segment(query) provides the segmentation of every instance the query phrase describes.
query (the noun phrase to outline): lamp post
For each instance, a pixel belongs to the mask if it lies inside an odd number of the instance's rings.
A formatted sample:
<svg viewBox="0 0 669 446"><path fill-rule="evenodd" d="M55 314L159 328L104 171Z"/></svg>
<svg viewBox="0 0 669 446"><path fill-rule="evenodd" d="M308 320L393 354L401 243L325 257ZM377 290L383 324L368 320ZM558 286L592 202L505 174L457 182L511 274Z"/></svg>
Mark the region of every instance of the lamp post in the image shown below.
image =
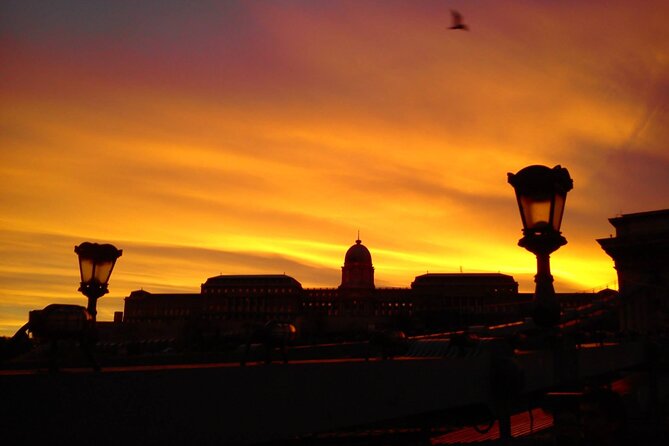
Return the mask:
<svg viewBox="0 0 669 446"><path fill-rule="evenodd" d="M533 165L524 168L515 174L508 173L508 182L514 187L523 226L523 235L518 244L537 256L537 273L535 277L536 285L534 299L533 319L538 326L551 327L559 323L560 309L553 286L553 278L550 271L550 254L568 242L561 234L560 229L567 194L573 187L573 182L567 170L559 165L552 168L540 165Z"/></svg>
<svg viewBox="0 0 669 446"><path fill-rule="evenodd" d="M122 250L119 250L110 244L101 244L85 242L75 247L74 251L78 255L81 278L80 288L78 290L88 298L87 309L95 322L97 311L96 309L97 299L109 292L107 288L109 279L116 261L122 254Z"/></svg>

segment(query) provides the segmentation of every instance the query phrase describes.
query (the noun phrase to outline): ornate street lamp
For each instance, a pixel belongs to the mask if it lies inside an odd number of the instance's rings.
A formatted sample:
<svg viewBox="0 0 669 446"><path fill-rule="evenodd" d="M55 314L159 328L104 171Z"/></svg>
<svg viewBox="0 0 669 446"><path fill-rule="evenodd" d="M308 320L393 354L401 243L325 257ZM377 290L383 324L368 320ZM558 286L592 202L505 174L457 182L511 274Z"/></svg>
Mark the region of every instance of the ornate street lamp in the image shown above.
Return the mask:
<svg viewBox="0 0 669 446"><path fill-rule="evenodd" d="M573 187L573 182L567 170L559 165L552 168L540 165L531 165L514 174L508 173L508 182L514 187L523 225L523 237L518 244L537 256L537 273L535 277L536 287L535 291L533 317L536 324L543 327L550 327L559 323L560 309L553 286L553 278L550 272L550 254L568 242L561 234L560 229L567 194Z"/></svg>
<svg viewBox="0 0 669 446"><path fill-rule="evenodd" d="M78 290L88 298L88 304L87 309L95 322L97 312L96 307L97 299L109 292L107 288L109 279L116 261L122 254L122 250L119 250L110 244L101 244L85 242L75 247L74 251L78 255L80 268L81 280L80 288Z"/></svg>

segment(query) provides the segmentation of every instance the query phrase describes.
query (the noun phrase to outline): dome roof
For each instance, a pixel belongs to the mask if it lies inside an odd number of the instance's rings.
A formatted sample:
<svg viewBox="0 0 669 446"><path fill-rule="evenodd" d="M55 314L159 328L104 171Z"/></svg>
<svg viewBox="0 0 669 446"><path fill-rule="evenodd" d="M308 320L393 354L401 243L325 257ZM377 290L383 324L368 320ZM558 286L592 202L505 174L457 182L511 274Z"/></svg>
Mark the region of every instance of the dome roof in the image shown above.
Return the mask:
<svg viewBox="0 0 669 446"><path fill-rule="evenodd" d="M355 243L355 245L351 246L346 253L345 258L345 264L352 263L365 263L371 265L372 261L370 252L365 246L361 244L361 240L359 238Z"/></svg>

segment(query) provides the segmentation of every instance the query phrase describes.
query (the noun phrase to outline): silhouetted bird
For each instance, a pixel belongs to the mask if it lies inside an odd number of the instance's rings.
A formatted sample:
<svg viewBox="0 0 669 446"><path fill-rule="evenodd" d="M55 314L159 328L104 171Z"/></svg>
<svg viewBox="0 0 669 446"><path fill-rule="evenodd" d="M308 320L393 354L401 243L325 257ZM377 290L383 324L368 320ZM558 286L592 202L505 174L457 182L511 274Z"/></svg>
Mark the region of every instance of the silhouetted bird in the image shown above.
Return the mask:
<svg viewBox="0 0 669 446"><path fill-rule="evenodd" d="M453 24L449 29L462 30L469 30L468 26L463 23L462 15L458 12L454 10L451 10L451 12Z"/></svg>

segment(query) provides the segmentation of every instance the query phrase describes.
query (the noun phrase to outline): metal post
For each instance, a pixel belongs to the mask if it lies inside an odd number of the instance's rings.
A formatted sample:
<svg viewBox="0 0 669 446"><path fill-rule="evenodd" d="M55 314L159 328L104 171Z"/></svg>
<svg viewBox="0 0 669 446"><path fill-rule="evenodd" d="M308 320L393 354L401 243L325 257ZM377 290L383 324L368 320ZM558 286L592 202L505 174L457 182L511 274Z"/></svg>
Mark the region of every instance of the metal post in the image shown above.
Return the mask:
<svg viewBox="0 0 669 446"><path fill-rule="evenodd" d="M91 316L94 323L96 322L96 316L97 312L96 308L97 302L98 297L89 295L88 297L87 295L88 301L87 310Z"/></svg>
<svg viewBox="0 0 669 446"><path fill-rule="evenodd" d="M550 271L550 254L543 252L536 253L537 261L537 273L535 277L536 288L535 289L535 300L533 314L536 323L541 326L554 326L559 322L560 314L560 307L556 297L553 285L553 277Z"/></svg>

